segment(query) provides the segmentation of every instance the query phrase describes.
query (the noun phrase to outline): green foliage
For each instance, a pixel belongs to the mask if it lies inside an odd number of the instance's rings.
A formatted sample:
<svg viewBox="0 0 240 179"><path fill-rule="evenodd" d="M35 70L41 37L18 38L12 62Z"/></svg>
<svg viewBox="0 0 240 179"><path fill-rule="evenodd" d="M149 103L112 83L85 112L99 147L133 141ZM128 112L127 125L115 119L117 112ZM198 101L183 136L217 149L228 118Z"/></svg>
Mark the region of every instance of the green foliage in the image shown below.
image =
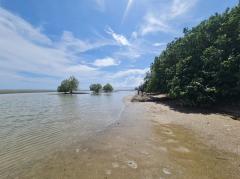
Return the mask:
<svg viewBox="0 0 240 179"><path fill-rule="evenodd" d="M227 9L222 15L217 14L202 22L196 27L189 29L185 28L183 37L179 38L168 44L166 50L162 52L160 56L156 58L151 66L150 71L145 77L144 90L148 92L155 92L168 93L172 98L179 99L185 104L194 106L203 105L208 105L223 101L228 101L230 102L236 99L240 99L240 5L231 10Z"/></svg>
<svg viewBox="0 0 240 179"><path fill-rule="evenodd" d="M58 92L62 92L66 93L69 92L69 85L68 80L64 80L62 81L60 86L58 86L57 90Z"/></svg>
<svg viewBox="0 0 240 179"><path fill-rule="evenodd" d="M58 92L62 92L66 93L68 92L72 94L74 90L77 90L78 89L79 81L73 76L71 76L71 77L62 81L61 84L57 89Z"/></svg>
<svg viewBox="0 0 240 179"><path fill-rule="evenodd" d="M101 91L102 87L102 85L100 84L94 84L90 85L89 89L90 87L90 91L92 91L96 93L99 93Z"/></svg>
<svg viewBox="0 0 240 179"><path fill-rule="evenodd" d="M106 92L112 92L113 90L113 89L112 85L108 83L109 84L107 84L103 87L103 91Z"/></svg>
<svg viewBox="0 0 240 179"><path fill-rule="evenodd" d="M68 80L70 93L74 92L73 91L73 90L77 90L78 89L79 81L73 76L71 76Z"/></svg>

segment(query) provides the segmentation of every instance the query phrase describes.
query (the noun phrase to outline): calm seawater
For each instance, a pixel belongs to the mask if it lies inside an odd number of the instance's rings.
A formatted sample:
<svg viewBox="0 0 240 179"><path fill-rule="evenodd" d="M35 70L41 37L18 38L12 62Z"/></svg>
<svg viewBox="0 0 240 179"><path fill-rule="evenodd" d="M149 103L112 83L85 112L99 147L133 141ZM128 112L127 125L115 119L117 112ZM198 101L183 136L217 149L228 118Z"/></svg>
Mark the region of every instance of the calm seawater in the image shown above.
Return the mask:
<svg viewBox="0 0 240 179"><path fill-rule="evenodd" d="M38 160L54 151L63 149L67 146L80 141L85 140L92 135L95 135L118 120L124 108L123 97L132 94L132 92L117 92L112 94L90 95L92 94L74 95L60 95L52 93L18 94L12 94L0 95L0 178L6 177L12 173L19 170L26 165L31 165L31 163Z"/></svg>

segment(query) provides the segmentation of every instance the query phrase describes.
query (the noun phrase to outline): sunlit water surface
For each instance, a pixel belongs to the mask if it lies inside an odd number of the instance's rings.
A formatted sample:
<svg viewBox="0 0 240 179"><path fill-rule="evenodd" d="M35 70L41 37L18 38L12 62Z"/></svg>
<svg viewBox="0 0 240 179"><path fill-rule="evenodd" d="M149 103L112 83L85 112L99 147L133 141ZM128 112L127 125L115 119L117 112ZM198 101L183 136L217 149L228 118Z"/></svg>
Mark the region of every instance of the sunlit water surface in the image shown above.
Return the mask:
<svg viewBox="0 0 240 179"><path fill-rule="evenodd" d="M98 132L102 131L108 126L116 122L124 108L123 97L131 94L131 92L117 92L112 94L90 95L92 94L74 95L60 95L52 93L24 94L12 94L0 95L0 174L0 178L5 177L16 171L25 165L30 165L35 161L42 158L46 155L57 150L61 149L78 141L85 140L92 135L96 135Z"/></svg>

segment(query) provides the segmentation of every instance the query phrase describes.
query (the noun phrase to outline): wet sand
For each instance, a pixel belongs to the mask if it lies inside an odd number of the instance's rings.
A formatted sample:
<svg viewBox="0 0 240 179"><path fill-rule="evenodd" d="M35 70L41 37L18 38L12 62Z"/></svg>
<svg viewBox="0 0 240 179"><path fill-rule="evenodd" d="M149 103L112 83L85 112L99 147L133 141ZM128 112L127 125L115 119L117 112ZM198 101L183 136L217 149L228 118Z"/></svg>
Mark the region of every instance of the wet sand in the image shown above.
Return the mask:
<svg viewBox="0 0 240 179"><path fill-rule="evenodd" d="M230 115L222 114L219 112L199 110L198 111L194 110L193 111L182 108L181 109L173 108L166 103L144 102L145 107L153 120L155 120L162 124L172 124L179 125L190 130L194 132L202 142L206 144L210 147L213 147L227 152L234 153L240 155L240 120L232 120L236 117Z"/></svg>
<svg viewBox="0 0 240 179"><path fill-rule="evenodd" d="M119 120L105 130L78 143L76 143L62 150L57 151L47 157L43 160L33 162L27 166L23 166L22 172L18 174L18 178L33 178L37 179L48 178L54 179L69 178L77 179L81 178L86 179L91 178L136 179L149 179L180 178L212 179L239 178L240 171L239 138L232 140L233 144L228 149L227 145L220 145L222 139L218 139L225 135L224 133L217 135L217 131L222 129L221 127L217 128L210 132L213 127L205 127L215 125L216 122L211 120L219 118L215 116L206 116L202 114L186 114L174 111L163 105L152 103L131 103L128 98L126 102L125 108ZM227 130L230 126L226 126L228 136L226 143L231 142L230 138L235 138L236 136L231 136L231 131ZM230 125L232 130L236 130L233 125L240 126L231 121L223 124ZM223 115L219 120L228 121ZM205 131L205 135L200 133ZM234 146L239 149L233 149Z"/></svg>

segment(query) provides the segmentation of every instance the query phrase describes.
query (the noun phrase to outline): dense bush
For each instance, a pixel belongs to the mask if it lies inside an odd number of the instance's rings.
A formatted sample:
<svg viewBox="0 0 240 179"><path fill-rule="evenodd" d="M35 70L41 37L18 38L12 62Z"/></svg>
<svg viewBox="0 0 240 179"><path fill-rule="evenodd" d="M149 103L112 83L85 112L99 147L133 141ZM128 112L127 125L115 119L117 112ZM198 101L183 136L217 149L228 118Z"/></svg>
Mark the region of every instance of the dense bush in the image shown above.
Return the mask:
<svg viewBox="0 0 240 179"><path fill-rule="evenodd" d="M160 56L155 58L155 59L151 66L150 71L145 78L144 89L148 92L155 92L168 93L173 98L182 100L185 104L194 106L201 105L208 105L216 103L220 101L232 101L240 98L240 7L238 6L231 10L227 9L222 15L217 14L202 22L196 27L189 30L185 28L183 37L179 38L168 44L166 50L162 52Z"/></svg>
<svg viewBox="0 0 240 179"><path fill-rule="evenodd" d="M104 85L103 90L105 92L112 92L113 90L113 89L112 85L108 83L109 84Z"/></svg>
<svg viewBox="0 0 240 179"><path fill-rule="evenodd" d="M73 76L72 76L68 79L66 79L62 81L60 86L59 86L57 90L58 92L62 92L66 93L68 92L72 94L74 90L77 90L78 89L79 81Z"/></svg>
<svg viewBox="0 0 240 179"><path fill-rule="evenodd" d="M92 91L96 93L99 93L102 89L102 85L100 84L94 84L90 85L89 89L90 87L90 91Z"/></svg>

